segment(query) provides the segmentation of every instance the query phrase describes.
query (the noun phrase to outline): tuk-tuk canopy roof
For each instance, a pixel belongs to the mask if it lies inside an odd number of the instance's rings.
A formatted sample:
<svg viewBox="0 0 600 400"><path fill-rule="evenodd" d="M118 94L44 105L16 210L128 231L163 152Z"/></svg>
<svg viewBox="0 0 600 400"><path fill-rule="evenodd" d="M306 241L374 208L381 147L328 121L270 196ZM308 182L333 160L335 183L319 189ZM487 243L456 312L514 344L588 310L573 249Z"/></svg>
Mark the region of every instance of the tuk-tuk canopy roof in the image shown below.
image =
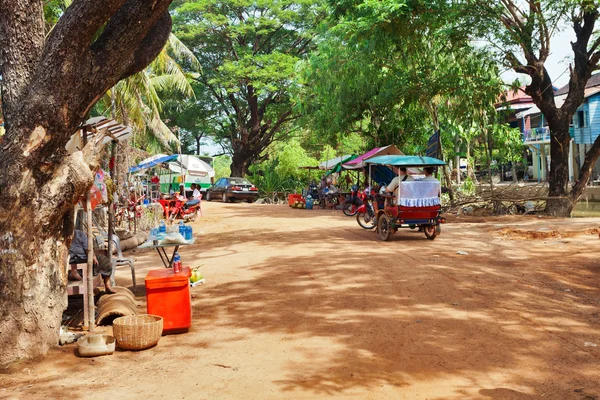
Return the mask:
<svg viewBox="0 0 600 400"><path fill-rule="evenodd" d="M446 165L446 163L438 159L432 157L420 156L396 155L386 155L370 158L364 162L370 164L386 165L390 165L402 167L418 167L437 166L441 166Z"/></svg>

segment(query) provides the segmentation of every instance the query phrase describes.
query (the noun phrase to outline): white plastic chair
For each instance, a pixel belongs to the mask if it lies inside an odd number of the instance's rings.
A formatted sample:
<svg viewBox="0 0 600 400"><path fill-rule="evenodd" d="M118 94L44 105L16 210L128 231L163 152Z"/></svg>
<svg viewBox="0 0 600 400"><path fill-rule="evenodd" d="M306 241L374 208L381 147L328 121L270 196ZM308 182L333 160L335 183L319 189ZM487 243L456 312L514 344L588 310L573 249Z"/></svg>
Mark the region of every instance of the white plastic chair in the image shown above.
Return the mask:
<svg viewBox="0 0 600 400"><path fill-rule="evenodd" d="M135 275L134 258L126 258L123 256L120 244L120 240L117 235L113 234L111 237L115 247L116 251L116 257L113 256L112 261L113 267L111 277L111 284L115 285L114 280L114 274L117 266L122 266L128 265L131 269L133 286L136 291L136 282Z"/></svg>

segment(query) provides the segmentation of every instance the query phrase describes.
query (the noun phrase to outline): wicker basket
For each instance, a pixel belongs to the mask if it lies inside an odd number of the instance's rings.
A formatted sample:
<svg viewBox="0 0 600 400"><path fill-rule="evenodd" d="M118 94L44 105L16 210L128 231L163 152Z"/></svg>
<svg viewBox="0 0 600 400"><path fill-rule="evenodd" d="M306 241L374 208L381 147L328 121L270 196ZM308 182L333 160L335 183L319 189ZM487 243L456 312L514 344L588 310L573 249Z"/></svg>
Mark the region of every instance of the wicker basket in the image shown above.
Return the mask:
<svg viewBox="0 0 600 400"><path fill-rule="evenodd" d="M117 346L123 349L132 350L142 350L156 345L161 337L163 329L163 318L159 316L146 314L146 315L125 316L115 319L113 323L113 335L116 340Z"/></svg>

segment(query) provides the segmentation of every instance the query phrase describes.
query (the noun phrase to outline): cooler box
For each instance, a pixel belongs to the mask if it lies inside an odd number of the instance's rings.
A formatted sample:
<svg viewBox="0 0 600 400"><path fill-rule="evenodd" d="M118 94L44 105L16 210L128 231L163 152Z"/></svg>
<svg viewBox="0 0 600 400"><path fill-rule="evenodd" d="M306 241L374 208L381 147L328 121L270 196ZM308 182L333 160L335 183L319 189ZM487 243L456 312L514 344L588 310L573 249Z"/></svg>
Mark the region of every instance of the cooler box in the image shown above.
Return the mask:
<svg viewBox="0 0 600 400"><path fill-rule="evenodd" d="M190 267L183 267L181 272L176 274L173 272L173 268L167 268L156 270L151 270L145 279L148 314L157 315L163 317L163 334L186 332L191 327L191 298L189 286L189 278L191 275Z"/></svg>

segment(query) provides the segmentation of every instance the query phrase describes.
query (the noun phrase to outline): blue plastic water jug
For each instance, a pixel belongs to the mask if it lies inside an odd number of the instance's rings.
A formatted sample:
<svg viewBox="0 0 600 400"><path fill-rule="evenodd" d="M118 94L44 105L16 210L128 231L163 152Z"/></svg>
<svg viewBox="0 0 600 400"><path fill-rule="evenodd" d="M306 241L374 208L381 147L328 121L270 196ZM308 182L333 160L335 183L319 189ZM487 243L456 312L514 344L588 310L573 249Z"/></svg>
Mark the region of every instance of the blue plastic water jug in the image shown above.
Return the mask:
<svg viewBox="0 0 600 400"><path fill-rule="evenodd" d="M314 202L312 196L308 195L306 198L306 209L313 209L313 206Z"/></svg>

